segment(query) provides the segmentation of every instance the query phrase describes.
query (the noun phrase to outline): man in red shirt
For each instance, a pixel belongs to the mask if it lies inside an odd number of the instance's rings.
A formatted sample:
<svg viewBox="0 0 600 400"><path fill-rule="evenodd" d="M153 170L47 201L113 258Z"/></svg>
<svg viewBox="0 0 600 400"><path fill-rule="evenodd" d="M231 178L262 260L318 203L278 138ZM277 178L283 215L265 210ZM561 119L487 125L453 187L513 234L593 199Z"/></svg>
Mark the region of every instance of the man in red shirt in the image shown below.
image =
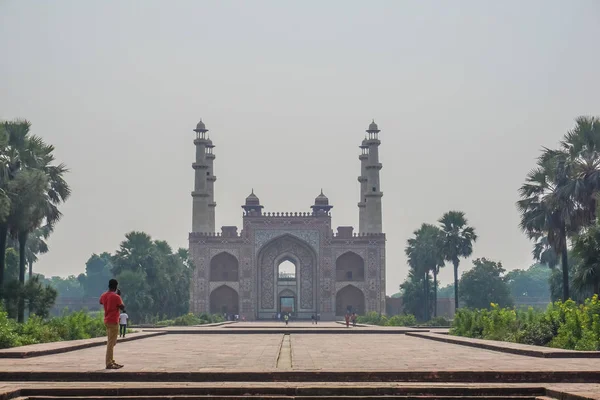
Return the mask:
<svg viewBox="0 0 600 400"><path fill-rule="evenodd" d="M106 362L106 369L119 369L124 366L115 362L113 357L114 347L117 341L119 330L119 319L120 311L124 306L122 299L116 292L117 292L118 283L116 279L110 279L108 287L108 291L102 294L100 298L100 302L104 307L104 322L106 327L108 340L107 339Z"/></svg>

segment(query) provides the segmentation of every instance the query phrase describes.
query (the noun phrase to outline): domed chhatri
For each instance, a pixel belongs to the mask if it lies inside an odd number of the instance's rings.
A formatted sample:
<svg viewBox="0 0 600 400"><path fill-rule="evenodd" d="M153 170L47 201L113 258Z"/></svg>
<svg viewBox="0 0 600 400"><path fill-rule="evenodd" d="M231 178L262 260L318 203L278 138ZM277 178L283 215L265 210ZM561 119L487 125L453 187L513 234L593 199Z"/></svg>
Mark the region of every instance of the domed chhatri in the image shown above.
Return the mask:
<svg viewBox="0 0 600 400"><path fill-rule="evenodd" d="M329 203L329 199L323 194L323 190L321 188L321 191L319 195L315 198L315 205L328 205Z"/></svg>
<svg viewBox="0 0 600 400"><path fill-rule="evenodd" d="M321 192L315 199L314 205L311 206L313 213L321 214L325 213L326 214L330 213L328 212L334 207L330 205L329 204L329 199L323 194L323 190L321 188Z"/></svg>
<svg viewBox="0 0 600 400"><path fill-rule="evenodd" d="M378 125L374 122L374 118L371 123L369 125L367 132L379 132Z"/></svg>
<svg viewBox="0 0 600 400"><path fill-rule="evenodd" d="M245 201L245 204L248 205L258 205L260 204L260 200L259 199L254 193L253 188L252 191L250 195L248 195Z"/></svg>
<svg viewBox="0 0 600 400"><path fill-rule="evenodd" d="M200 120L197 124L195 131L200 132L204 132L208 131L203 121L200 118Z"/></svg>

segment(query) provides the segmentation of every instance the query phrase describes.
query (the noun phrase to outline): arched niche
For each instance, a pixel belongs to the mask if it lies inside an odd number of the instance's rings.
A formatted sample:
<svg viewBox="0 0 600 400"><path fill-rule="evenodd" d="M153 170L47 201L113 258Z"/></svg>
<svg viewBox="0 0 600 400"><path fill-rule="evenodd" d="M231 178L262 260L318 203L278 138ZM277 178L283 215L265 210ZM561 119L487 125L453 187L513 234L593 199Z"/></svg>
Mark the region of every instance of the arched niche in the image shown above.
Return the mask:
<svg viewBox="0 0 600 400"><path fill-rule="evenodd" d="M336 263L336 281L365 281L365 270L364 261L362 257L352 251L348 251L337 258Z"/></svg>
<svg viewBox="0 0 600 400"><path fill-rule="evenodd" d="M210 281L217 282L238 281L239 277L239 263L236 257L226 252L221 252L213 257L210 262Z"/></svg>

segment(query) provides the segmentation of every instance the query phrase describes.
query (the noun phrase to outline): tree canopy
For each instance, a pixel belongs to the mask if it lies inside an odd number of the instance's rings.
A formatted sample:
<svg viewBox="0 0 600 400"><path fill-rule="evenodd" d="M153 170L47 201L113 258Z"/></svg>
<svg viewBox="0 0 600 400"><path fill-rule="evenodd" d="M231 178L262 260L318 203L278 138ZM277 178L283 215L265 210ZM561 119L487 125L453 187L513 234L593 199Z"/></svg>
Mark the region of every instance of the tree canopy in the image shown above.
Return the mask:
<svg viewBox="0 0 600 400"><path fill-rule="evenodd" d="M473 261L474 268L464 273L460 280L461 290L460 295L466 306L470 308L489 308L492 303L505 307L513 305L513 300L511 296L509 287L504 276L505 271L500 262L492 261L484 258L480 258Z"/></svg>

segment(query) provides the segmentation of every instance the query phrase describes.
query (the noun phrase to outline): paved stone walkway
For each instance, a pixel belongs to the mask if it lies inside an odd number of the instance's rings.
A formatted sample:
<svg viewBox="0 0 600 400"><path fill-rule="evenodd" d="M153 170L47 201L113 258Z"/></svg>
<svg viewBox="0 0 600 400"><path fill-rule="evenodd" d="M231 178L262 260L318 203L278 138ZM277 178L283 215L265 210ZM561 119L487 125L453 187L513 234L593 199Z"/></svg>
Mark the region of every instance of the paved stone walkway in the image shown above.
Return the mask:
<svg viewBox="0 0 600 400"><path fill-rule="evenodd" d="M288 335L276 334L229 334L225 335L171 334L118 344L115 349L115 359L124 364L127 371L186 371L199 372L209 370L248 370L263 371L276 369L278 357L284 336L289 337L291 348L291 369L296 370L322 370L465 371L592 371L600 369L598 359L547 359L502 353L397 334L366 334L338 335L304 333ZM95 371L103 369L104 346L27 359L0 359L0 371Z"/></svg>

